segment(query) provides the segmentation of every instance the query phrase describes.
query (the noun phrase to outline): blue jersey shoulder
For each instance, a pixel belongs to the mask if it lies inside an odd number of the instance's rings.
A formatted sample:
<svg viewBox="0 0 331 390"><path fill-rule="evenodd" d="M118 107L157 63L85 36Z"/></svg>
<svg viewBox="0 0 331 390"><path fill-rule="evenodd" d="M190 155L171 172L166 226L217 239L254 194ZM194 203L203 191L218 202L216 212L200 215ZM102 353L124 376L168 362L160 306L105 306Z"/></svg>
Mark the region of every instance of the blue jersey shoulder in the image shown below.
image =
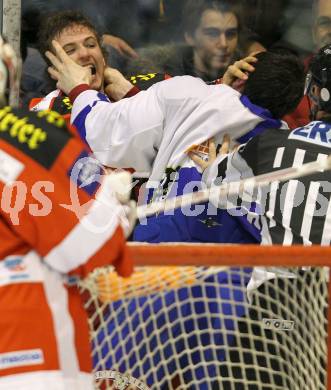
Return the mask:
<svg viewBox="0 0 331 390"><path fill-rule="evenodd" d="M319 121L314 121L303 127L293 130L289 136L289 139L295 140L312 143L313 144L331 148L331 124L325 122Z"/></svg>

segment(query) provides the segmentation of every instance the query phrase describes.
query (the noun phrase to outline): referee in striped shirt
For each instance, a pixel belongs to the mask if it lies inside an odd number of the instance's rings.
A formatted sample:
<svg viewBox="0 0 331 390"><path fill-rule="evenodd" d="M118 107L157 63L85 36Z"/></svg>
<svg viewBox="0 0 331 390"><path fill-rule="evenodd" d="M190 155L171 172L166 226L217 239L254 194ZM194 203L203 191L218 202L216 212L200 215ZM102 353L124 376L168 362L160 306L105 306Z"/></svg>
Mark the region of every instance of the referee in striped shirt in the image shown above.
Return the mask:
<svg viewBox="0 0 331 390"><path fill-rule="evenodd" d="M306 82L306 92L311 103L311 115L312 121L305 126L294 130L268 129L232 153L222 153L217 156L210 156L209 165L197 157L193 158L204 170L203 180L210 186L268 173L281 169L300 166L306 163L318 160L323 162L331 153L331 44L321 49L312 61ZM266 191L254 191L250 197L245 192L245 199L238 199L227 203L237 208L241 207L243 215L249 213L253 202L259 202L258 221L256 208L249 220L261 228L262 236L262 244L281 244L285 245L298 244L309 245L313 244L330 245L331 237L331 207L330 203L331 187L331 171L326 171L281 183L274 181ZM224 201L217 206L224 208Z"/></svg>
<svg viewBox="0 0 331 390"><path fill-rule="evenodd" d="M316 305L314 294L307 294L309 287L321 277L320 271L312 269L306 271L258 267L254 269L248 289L252 304L247 317L248 321L239 319L237 324L241 334L237 341L237 345L252 351L250 357L240 358L239 354L230 356L233 378L245 378L253 383L258 375L266 389L324 388L326 379L325 370L325 356L322 354L314 357L321 362L321 369L314 377L305 366L292 368L294 354L299 359L303 352L300 348L308 334L316 334L316 324L312 325L310 318L311 311ZM195 157L194 161L204 169L204 181L210 186L268 173L280 169L292 167L299 167L303 164L314 161L324 161L331 153L331 45L327 45L318 52L312 61L306 82L306 90L311 106L311 122L305 126L292 131L276 129L270 129L252 139L248 143L231 153L224 153L227 148L223 146L223 153L216 156L214 152L209 156L209 165ZM238 207L249 221L261 229L261 244L301 245L330 245L331 237L331 171L323 171L304 177L283 182L272 182L269 187L248 192L244 191L245 196L235 199L227 199L227 209L231 214L231 204L238 214ZM263 329L262 321L266 318L274 318L294 324L294 333L287 332L289 336L273 331ZM293 341L295 351L289 352L282 346L290 344L287 338ZM258 335L265 342L252 342L251 334ZM307 311L301 309L300 316L295 306L299 302ZM253 369L249 363L253 355L257 356ZM326 319L321 322L321 333L326 323ZM217 206L224 209L224 200ZM287 277L292 278L290 282L286 282ZM252 204L257 205L252 211Z"/></svg>

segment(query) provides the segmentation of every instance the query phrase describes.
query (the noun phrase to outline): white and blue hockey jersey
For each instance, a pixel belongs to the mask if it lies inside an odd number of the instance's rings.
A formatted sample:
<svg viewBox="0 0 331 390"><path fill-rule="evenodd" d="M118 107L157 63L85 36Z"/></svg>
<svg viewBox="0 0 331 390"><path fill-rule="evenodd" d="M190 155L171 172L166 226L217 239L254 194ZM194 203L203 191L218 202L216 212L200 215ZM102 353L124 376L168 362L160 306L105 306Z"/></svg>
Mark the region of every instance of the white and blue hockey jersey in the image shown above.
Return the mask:
<svg viewBox="0 0 331 390"><path fill-rule="evenodd" d="M243 143L268 128L287 128L286 124L272 118L268 111L252 104L248 98L226 85L206 85L202 80L189 76L180 76L163 81L129 99L125 99L111 104L106 96L96 91L88 90L80 94L73 103L71 121L78 129L82 137L86 139L95 155L104 165L119 168L132 168L137 171L150 172L147 188L156 189L157 193L162 192L162 197L181 195L186 184L192 181L199 182L202 176L197 168L187 155L186 151L194 145L199 145L213 136L219 145L225 133L229 134L233 142ZM164 186L164 181L167 170L176 171L179 191L172 191ZM176 241L193 241L181 228L174 237L163 236L162 240L156 237L152 240L146 236L142 239L155 242L162 241L172 241L176 236ZM213 237L208 229L208 240L220 240L222 234ZM159 199L154 193L153 200ZM232 242L237 240L242 241L238 238L233 238ZM225 224L220 222L215 227ZM205 215L201 220L205 223Z"/></svg>

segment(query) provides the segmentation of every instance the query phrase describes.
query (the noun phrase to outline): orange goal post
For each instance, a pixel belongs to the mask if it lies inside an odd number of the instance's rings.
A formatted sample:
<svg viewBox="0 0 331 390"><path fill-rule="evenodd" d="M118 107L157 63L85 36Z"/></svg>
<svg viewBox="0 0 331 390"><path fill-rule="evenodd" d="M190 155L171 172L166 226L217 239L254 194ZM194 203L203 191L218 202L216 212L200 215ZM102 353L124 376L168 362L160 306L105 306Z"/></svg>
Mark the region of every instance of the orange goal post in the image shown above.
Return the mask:
<svg viewBox="0 0 331 390"><path fill-rule="evenodd" d="M169 243L165 244L128 243L135 262L135 271L130 278L124 279L117 276L112 267L96 270L81 286L90 293L86 302L89 318L96 384L98 389L141 389L170 390L180 389L205 390L271 390L275 389L304 390L331 390L331 359L327 355L331 348L331 320L328 302L330 291L331 248L318 246L274 246Z"/></svg>

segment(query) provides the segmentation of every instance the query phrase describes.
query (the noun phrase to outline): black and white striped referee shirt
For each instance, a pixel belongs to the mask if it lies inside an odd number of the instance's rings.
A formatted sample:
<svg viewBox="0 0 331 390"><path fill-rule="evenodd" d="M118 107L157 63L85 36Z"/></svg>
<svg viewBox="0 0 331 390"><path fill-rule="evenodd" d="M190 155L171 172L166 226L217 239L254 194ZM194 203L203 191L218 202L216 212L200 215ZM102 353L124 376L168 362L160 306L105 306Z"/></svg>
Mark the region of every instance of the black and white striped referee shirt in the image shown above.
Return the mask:
<svg viewBox="0 0 331 390"><path fill-rule="evenodd" d="M272 182L268 188L256 190L251 193L244 191L244 195L240 197L238 206L247 211L253 202L257 203L258 215L248 212L247 219L261 228L262 244L281 244L285 245L298 244L309 245L313 244L330 245L331 235L331 205L330 201L331 189L331 172L327 171L284 182ZM270 129L252 139L237 151L217 160L208 170L204 179L209 182L229 182L263 174L284 168L297 167L309 162L326 159L331 152L331 123L315 121L304 127L293 130Z"/></svg>

